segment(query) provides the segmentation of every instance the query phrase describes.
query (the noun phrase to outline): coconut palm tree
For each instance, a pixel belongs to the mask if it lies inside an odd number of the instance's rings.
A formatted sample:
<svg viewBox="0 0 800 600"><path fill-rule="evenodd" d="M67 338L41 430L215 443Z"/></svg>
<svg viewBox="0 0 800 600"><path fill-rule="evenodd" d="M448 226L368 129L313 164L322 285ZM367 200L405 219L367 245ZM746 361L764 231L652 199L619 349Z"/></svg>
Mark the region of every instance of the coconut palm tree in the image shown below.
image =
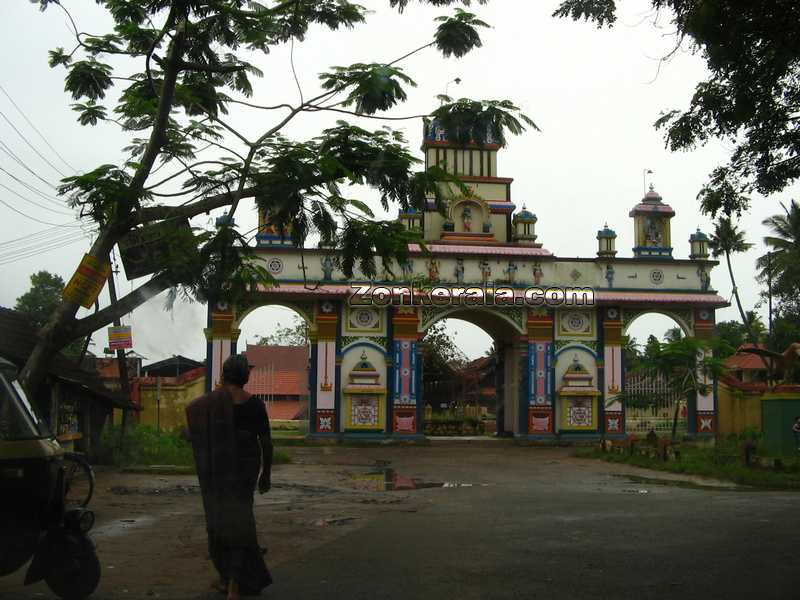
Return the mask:
<svg viewBox="0 0 800 600"><path fill-rule="evenodd" d="M769 228L771 235L764 237L764 242L771 252L760 257L757 261L757 266L759 270L759 281L771 281L772 293L781 298L797 298L800 293L800 205L793 199L788 209L784 206L785 214L776 214L764 220L762 224Z"/></svg>
<svg viewBox="0 0 800 600"><path fill-rule="evenodd" d="M745 252L751 248L752 244L747 242L743 231L739 230L729 217L721 217L715 224L714 233L710 236L709 245L713 256L717 258L723 255L725 256L733 293L742 322L746 329L750 342L754 344L758 342L750 322L742 305L731 263L731 254Z"/></svg>

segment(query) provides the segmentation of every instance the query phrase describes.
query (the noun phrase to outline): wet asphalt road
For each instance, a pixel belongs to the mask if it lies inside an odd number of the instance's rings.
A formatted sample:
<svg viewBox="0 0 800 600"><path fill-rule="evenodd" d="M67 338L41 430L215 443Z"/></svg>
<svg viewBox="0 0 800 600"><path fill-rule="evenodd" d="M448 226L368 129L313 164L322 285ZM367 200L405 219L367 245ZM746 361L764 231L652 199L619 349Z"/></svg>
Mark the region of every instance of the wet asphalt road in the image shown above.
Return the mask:
<svg viewBox="0 0 800 600"><path fill-rule="evenodd" d="M478 484L474 486L420 490L431 501L420 512L386 514L363 527L274 570L276 582L265 596L273 598L368 600L427 598L500 599L523 598L734 598L785 599L800 598L800 494L687 488L634 481L614 473L619 467L569 458L563 450L501 449L466 449L455 465L451 454L435 448L409 450L396 456L391 466L424 479Z"/></svg>
<svg viewBox="0 0 800 600"><path fill-rule="evenodd" d="M277 489L257 502L256 513L268 545L275 583L261 597L284 600L588 598L629 599L671 598L734 599L800 599L800 493L731 490L723 487L683 487L633 479L629 475L675 477L591 460L574 459L569 449L523 448L505 444L435 445L431 447L391 448L292 448L293 464L281 467L274 477ZM200 500L196 494L165 498L149 495L109 496L107 492L98 507L105 516L137 522L112 535L99 526L96 533L105 574L93 600L147 599L166 600L220 600L223 596L205 592L212 568L204 557L205 540ZM356 490L380 466L391 467L406 486L410 479L448 486L398 491ZM0 599L54 599L44 584L22 588L22 572L0 581ZM187 484L183 477L153 485ZM144 485L141 477L128 481L128 485ZM328 515L336 517L331 523L322 523Z"/></svg>

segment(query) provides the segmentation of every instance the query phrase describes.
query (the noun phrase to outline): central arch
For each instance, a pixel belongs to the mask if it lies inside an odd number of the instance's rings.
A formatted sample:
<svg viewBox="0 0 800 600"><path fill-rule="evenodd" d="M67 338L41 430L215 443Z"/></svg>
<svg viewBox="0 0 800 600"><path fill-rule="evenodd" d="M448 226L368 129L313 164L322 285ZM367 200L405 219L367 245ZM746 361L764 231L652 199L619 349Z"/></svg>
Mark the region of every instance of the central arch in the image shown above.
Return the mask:
<svg viewBox="0 0 800 600"><path fill-rule="evenodd" d="M420 325L420 334L421 338L434 324L444 320L462 321L475 325L489 335L493 342L497 355L497 375L498 401L496 412L498 435L512 434L515 430L515 424L519 422L519 396L522 385L522 359L520 341L525 332L521 325L521 318L513 313L515 309L489 311L481 308L459 306L427 311Z"/></svg>

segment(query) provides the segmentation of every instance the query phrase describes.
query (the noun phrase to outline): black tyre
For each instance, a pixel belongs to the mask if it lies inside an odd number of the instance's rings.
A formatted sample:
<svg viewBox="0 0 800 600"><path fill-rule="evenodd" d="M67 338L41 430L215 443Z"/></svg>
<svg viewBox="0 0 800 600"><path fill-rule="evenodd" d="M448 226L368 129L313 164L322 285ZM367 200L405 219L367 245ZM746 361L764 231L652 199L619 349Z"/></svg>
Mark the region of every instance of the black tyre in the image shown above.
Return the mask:
<svg viewBox="0 0 800 600"><path fill-rule="evenodd" d="M58 596L64 600L83 600L93 593L99 583L101 572L101 566L94 549L86 547L78 553L71 556L63 556L63 561L59 564L55 565L45 577L45 581L50 589Z"/></svg>
<svg viewBox="0 0 800 600"><path fill-rule="evenodd" d="M64 478L65 482L65 494L64 499L65 509L74 508L78 507L85 508L91 499L93 494L95 483L94 471L89 463L82 455L74 453L65 453L63 458L65 474Z"/></svg>

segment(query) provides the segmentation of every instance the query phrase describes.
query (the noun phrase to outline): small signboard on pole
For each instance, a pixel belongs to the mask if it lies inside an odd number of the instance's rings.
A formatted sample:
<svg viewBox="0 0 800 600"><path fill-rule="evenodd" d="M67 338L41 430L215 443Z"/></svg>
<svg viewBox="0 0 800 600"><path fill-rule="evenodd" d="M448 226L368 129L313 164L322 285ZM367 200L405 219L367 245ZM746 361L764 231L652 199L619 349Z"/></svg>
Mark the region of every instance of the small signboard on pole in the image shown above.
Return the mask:
<svg viewBox="0 0 800 600"><path fill-rule="evenodd" d="M132 348L132 331L130 326L113 326L108 328L108 348L113 351L123 349L128 349Z"/></svg>
<svg viewBox="0 0 800 600"><path fill-rule="evenodd" d="M79 304L85 308L91 308L102 290L111 272L110 264L86 253L76 271L64 289L63 295L68 301Z"/></svg>

